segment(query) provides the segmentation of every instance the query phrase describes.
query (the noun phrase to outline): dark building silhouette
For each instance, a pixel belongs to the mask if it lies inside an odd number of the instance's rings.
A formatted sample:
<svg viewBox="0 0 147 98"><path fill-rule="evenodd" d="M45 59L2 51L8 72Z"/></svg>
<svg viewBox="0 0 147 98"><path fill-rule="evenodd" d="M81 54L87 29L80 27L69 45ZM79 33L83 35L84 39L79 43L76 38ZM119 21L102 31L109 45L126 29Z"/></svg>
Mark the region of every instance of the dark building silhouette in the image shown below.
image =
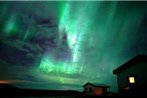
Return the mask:
<svg viewBox="0 0 147 98"><path fill-rule="evenodd" d="M85 83L87 84L83 85L84 89L84 93L87 95L96 96L105 96L107 93L107 88L108 90L109 86L103 84L93 83Z"/></svg>
<svg viewBox="0 0 147 98"><path fill-rule="evenodd" d="M120 94L125 95L145 95L147 87L147 55L138 55L136 56L124 64L113 71L114 72L112 73L117 75L118 84L118 87Z"/></svg>

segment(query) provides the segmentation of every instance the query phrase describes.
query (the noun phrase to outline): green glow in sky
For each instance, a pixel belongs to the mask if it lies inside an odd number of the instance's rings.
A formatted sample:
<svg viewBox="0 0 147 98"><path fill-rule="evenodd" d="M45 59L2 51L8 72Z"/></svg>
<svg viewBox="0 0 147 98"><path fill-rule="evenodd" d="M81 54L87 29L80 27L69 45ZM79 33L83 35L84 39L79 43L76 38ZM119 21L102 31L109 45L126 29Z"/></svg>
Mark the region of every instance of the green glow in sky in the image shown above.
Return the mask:
<svg viewBox="0 0 147 98"><path fill-rule="evenodd" d="M83 40L87 33L89 33L88 31L88 27L90 27L90 25L91 21L87 19L90 17L85 15L88 15L84 12L86 11L90 14L94 14L87 10L91 10L91 6L90 8L87 3L84 2L83 5L83 7L79 9L77 9L75 13L72 12L73 8L73 7L70 2L67 2L65 5L65 6L63 10L63 14L62 12L59 24L59 29L62 35L62 30L65 30L66 34L67 32L68 40L68 44L72 51L73 56L72 61L74 63L76 62L77 63L79 59L80 55L80 49L81 47L80 42L81 44ZM80 7L78 6L80 5L76 6L76 7ZM86 18L83 18L84 17Z"/></svg>
<svg viewBox="0 0 147 98"><path fill-rule="evenodd" d="M61 38L58 39L61 40L64 31L66 32L67 36L67 43L69 47L72 51L72 59L70 63L68 64L64 64L65 62L63 64L61 63L59 64L61 68L56 67L54 68L53 69L53 64L50 64L51 61L48 60L46 61L45 59L45 65L43 59L40 65L40 67L44 69L45 67L47 71L50 72L50 70L55 71L60 70L62 72L68 73L68 74L72 73L76 73L75 69L81 72L82 71L81 68L82 68L79 63L79 62L81 59L81 54L80 50L82 47L81 43L82 44L85 38L84 37L89 33L88 31L88 27L90 27L92 21L88 20L94 13L90 10L95 6L91 7L90 8L88 3L83 3L83 7L79 9L78 8L76 13L72 13L73 8L72 7L70 2L65 2L64 6L61 11L62 12L60 16L61 16L59 20L59 28L58 26L59 32L59 37L61 37ZM87 11L90 15L86 17L85 16L88 14L84 12ZM55 63L54 66L57 66ZM80 5L76 6L79 7L79 6ZM83 18L84 16L86 18ZM47 59L49 58L44 58ZM79 14L81 15L78 15ZM67 66L69 67L66 67Z"/></svg>
<svg viewBox="0 0 147 98"><path fill-rule="evenodd" d="M14 33L16 29L16 22L15 24L16 20L15 18L17 18L13 15L11 16L10 17L6 23L5 22L4 32L8 34L11 34L13 32Z"/></svg>
<svg viewBox="0 0 147 98"><path fill-rule="evenodd" d="M59 38L60 41L63 35L64 29L67 35L67 43L69 47L72 51L72 60L71 62L67 64L63 61L61 64L61 62L58 64L52 64L51 61L47 60L47 61L42 60L41 65L40 63L40 68L47 68L45 69L49 72L52 71L63 72L69 74L74 74L80 71L80 66L76 65L78 64L77 61L78 63L78 58L80 54L78 51L79 47L79 45L75 43L79 41L80 37L79 35L79 39L78 36L78 32L80 35L80 33L79 29L82 27L78 27L77 23L80 22L76 20L71 18L70 15L71 14L70 9L70 2L66 2L62 10L61 16L59 20L60 20L59 23L59 35L60 33ZM48 59L50 58L46 58L44 59ZM79 18L78 16L77 18Z"/></svg>
<svg viewBox="0 0 147 98"><path fill-rule="evenodd" d="M44 72L51 73L51 72L56 73L60 73L58 74L62 73L69 74L73 74L78 73L79 70L77 69L77 65L69 65L71 64L64 62L66 61L62 62L64 61L57 62L53 60L53 59L48 56L44 56L42 59L41 63L40 64L39 69L43 70Z"/></svg>

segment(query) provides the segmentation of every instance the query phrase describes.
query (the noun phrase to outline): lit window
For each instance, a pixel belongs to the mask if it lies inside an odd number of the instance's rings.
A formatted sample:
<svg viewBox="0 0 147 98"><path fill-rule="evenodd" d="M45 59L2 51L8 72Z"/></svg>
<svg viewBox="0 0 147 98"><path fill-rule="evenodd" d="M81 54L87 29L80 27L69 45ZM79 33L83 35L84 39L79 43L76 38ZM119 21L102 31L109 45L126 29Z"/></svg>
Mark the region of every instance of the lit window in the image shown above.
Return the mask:
<svg viewBox="0 0 147 98"><path fill-rule="evenodd" d="M135 78L133 77L129 77L129 83L135 83Z"/></svg>

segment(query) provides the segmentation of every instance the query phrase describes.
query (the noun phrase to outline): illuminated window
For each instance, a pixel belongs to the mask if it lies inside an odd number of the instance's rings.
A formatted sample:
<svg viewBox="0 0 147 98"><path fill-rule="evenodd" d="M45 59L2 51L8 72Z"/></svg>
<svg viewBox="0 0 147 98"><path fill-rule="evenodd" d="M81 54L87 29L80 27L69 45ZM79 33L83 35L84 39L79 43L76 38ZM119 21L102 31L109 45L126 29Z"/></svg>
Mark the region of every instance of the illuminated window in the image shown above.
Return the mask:
<svg viewBox="0 0 147 98"><path fill-rule="evenodd" d="M135 78L133 77L129 77L129 83L135 83Z"/></svg>

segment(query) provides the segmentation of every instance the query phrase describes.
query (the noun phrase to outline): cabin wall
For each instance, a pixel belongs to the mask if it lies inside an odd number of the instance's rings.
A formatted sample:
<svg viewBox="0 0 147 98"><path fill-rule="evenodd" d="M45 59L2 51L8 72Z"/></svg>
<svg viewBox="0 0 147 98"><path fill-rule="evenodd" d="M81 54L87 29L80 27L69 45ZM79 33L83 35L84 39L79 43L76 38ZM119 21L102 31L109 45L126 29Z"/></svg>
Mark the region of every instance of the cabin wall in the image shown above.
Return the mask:
<svg viewBox="0 0 147 98"><path fill-rule="evenodd" d="M89 85L88 85L84 87L84 93L87 95L98 96L102 96L106 94L107 93L107 89L103 87L97 87Z"/></svg>
<svg viewBox="0 0 147 98"><path fill-rule="evenodd" d="M104 88L100 87L95 87L93 91L94 95L95 95L99 96L104 95L105 91L104 92Z"/></svg>
<svg viewBox="0 0 147 98"><path fill-rule="evenodd" d="M145 62L139 62L128 68L123 71L117 75L118 82L118 86L119 90L125 88L123 87L127 87L129 85L129 81L128 77L130 76L134 76L135 78L135 85L138 86L147 86L147 61L143 61Z"/></svg>
<svg viewBox="0 0 147 98"><path fill-rule="evenodd" d="M90 85L86 85L84 88L84 92L88 95L94 95L94 87Z"/></svg>

